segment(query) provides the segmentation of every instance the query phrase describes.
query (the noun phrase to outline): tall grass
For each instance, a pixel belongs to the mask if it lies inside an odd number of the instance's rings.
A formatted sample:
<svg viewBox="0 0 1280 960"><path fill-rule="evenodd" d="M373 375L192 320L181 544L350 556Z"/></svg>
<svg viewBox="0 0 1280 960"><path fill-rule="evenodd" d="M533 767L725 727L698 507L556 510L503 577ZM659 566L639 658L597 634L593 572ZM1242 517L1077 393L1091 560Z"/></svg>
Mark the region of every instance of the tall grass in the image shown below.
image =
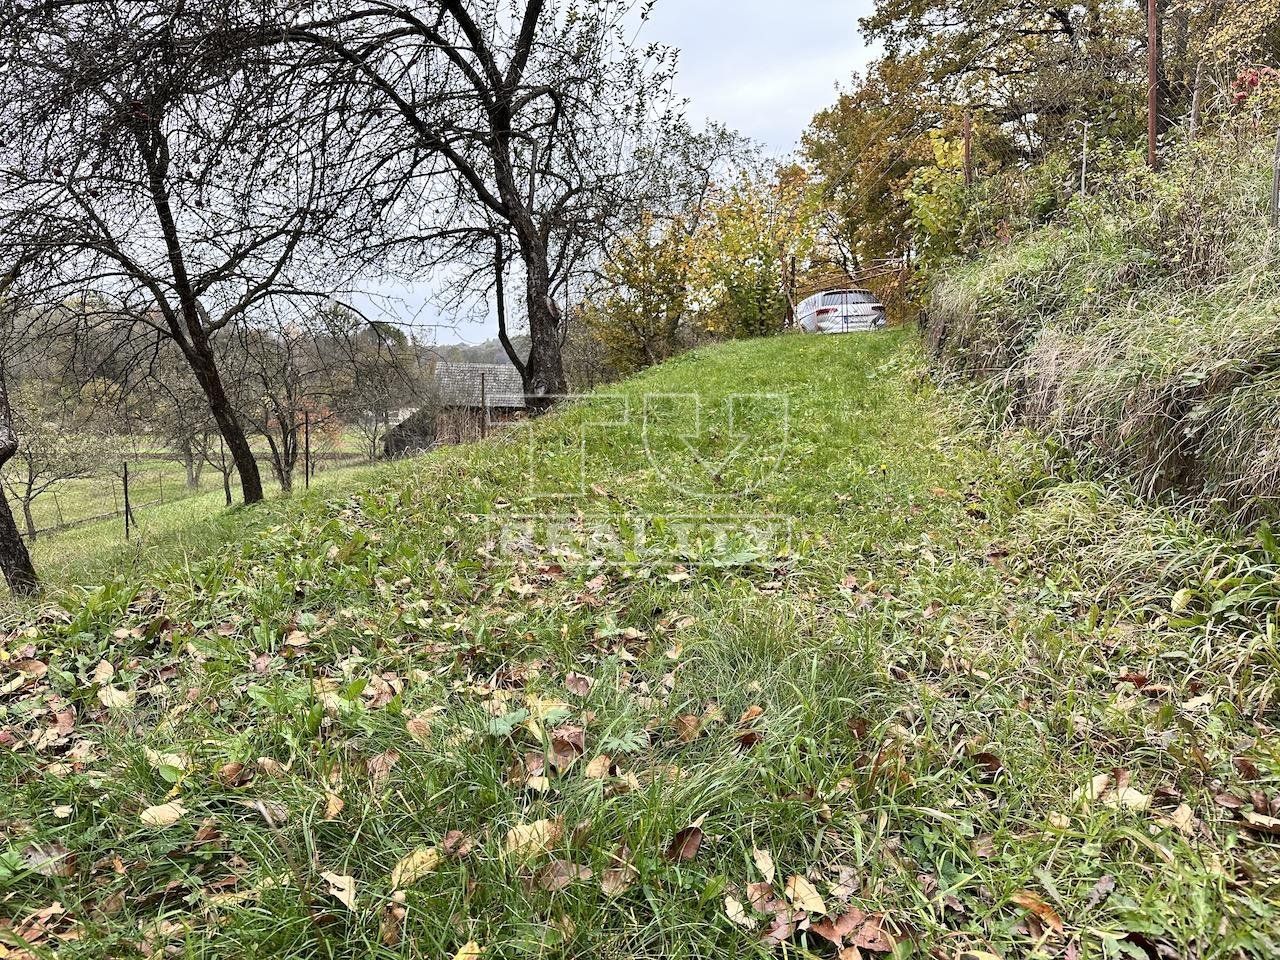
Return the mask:
<svg viewBox="0 0 1280 960"><path fill-rule="evenodd" d="M1092 463L1129 478L1148 496L1174 492L1252 520L1275 514L1280 490L1280 242L1268 228L1273 134L1237 123L1192 144L1182 144L1163 173L1152 174L1135 154L1117 166L1113 180L1088 196L1074 196L1057 222L1028 233L948 272L934 285L929 302L929 342L945 369L985 384L1005 415L1057 439Z"/></svg>

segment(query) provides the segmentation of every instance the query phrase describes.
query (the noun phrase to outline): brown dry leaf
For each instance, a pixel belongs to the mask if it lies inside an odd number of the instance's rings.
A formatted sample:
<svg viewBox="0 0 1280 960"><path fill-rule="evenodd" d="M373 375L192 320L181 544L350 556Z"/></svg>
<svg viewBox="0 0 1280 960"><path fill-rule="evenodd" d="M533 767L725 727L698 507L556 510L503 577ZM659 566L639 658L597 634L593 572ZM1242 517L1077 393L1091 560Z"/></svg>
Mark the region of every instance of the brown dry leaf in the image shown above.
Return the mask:
<svg viewBox="0 0 1280 960"><path fill-rule="evenodd" d="M378 791L384 786L389 777L391 771L400 758L399 752L392 750L388 750L369 759L367 763L367 769L372 789Z"/></svg>
<svg viewBox="0 0 1280 960"><path fill-rule="evenodd" d="M384 910L379 929L379 940L384 946L395 947L399 945L401 941L404 921L407 915L407 909L405 905L405 895L403 891L393 891L391 901Z"/></svg>
<svg viewBox="0 0 1280 960"><path fill-rule="evenodd" d="M638 870L630 863L631 855L629 849L624 845L619 845L612 853L610 859L612 865L603 871L601 877L601 889L608 897L614 897L626 892L638 876Z"/></svg>
<svg viewBox="0 0 1280 960"><path fill-rule="evenodd" d="M113 686L103 686L98 689L97 697L102 704L109 709L127 709L132 706L134 697L132 692L122 690Z"/></svg>
<svg viewBox="0 0 1280 960"><path fill-rule="evenodd" d="M1086 806L1102 797L1111 781L1110 774L1096 774L1088 783L1079 788L1072 794L1071 801L1073 805L1082 803Z"/></svg>
<svg viewBox="0 0 1280 960"><path fill-rule="evenodd" d="M335 872L327 871L321 873L321 877L329 884L328 892L352 911L356 911L356 881L353 876L339 874Z"/></svg>
<svg viewBox="0 0 1280 960"><path fill-rule="evenodd" d="M590 868L582 865L575 864L570 861L561 859L554 859L539 870L535 877L535 882L543 891L554 892L568 888L573 882L590 880L594 874Z"/></svg>
<svg viewBox="0 0 1280 960"><path fill-rule="evenodd" d="M1161 825L1175 829L1188 836L1194 832L1196 820L1192 809L1187 803L1181 803L1176 810L1167 817L1158 817L1157 822Z"/></svg>
<svg viewBox="0 0 1280 960"><path fill-rule="evenodd" d="M1048 927L1061 936L1064 932L1064 922L1055 909L1034 892L1029 890L1019 890L1010 897L1012 901L1030 912L1038 918Z"/></svg>
<svg viewBox="0 0 1280 960"><path fill-rule="evenodd" d="M436 870L442 858L436 847L417 847L395 864L391 874L391 886L393 890L405 889L413 885Z"/></svg>
<svg viewBox="0 0 1280 960"><path fill-rule="evenodd" d="M104 685L109 683L115 677L115 668L107 661L102 659L95 667L90 676L90 681L95 684Z"/></svg>
<svg viewBox="0 0 1280 960"><path fill-rule="evenodd" d="M798 875L793 875L787 881L785 887L785 895L795 908L802 910L812 915L825 915L827 911L826 905L816 888L805 877Z"/></svg>
<svg viewBox="0 0 1280 960"><path fill-rule="evenodd" d="M876 952L888 953L893 951L896 940L884 929L884 917L880 915L868 915L852 938L852 946L859 948Z"/></svg>
<svg viewBox="0 0 1280 960"><path fill-rule="evenodd" d="M771 947L775 947L790 939L796 933L796 923L797 915L785 907L774 913L772 921L761 937L761 941Z"/></svg>
<svg viewBox="0 0 1280 960"><path fill-rule="evenodd" d="M565 682L566 689L575 694L582 697L586 697L589 693L594 681L589 677L583 674L575 672L571 672L566 675Z"/></svg>
<svg viewBox="0 0 1280 960"><path fill-rule="evenodd" d="M506 834L505 851L507 857L514 860L527 861L542 855L559 842L563 835L564 827L562 818L540 820L514 827Z"/></svg>
<svg viewBox="0 0 1280 960"><path fill-rule="evenodd" d="M751 705L743 712L738 721L738 726L744 726L752 724L764 714L764 708L757 705Z"/></svg>
<svg viewBox="0 0 1280 960"><path fill-rule="evenodd" d="M1137 812L1147 811L1151 805L1151 796L1143 793L1129 786L1125 785L1116 789L1102 800L1104 805L1115 809L1122 809Z"/></svg>
<svg viewBox="0 0 1280 960"><path fill-rule="evenodd" d="M70 877L75 875L75 858L64 844L54 842L34 842L23 850L22 857L27 867L39 875L46 877Z"/></svg>
<svg viewBox="0 0 1280 960"><path fill-rule="evenodd" d="M240 805L257 812L270 827L277 828L287 821L289 813L288 808L282 803L262 799L252 800L246 800L237 801Z"/></svg>
<svg viewBox="0 0 1280 960"><path fill-rule="evenodd" d="M238 762L229 762L220 767L217 775L220 783L226 787L233 787L242 786L250 781L253 775L251 771L247 770L245 764Z"/></svg>
<svg viewBox="0 0 1280 960"><path fill-rule="evenodd" d="M755 863L766 883L771 885L774 881L775 877L775 865L771 854L768 850L759 848L754 848L752 852L752 856Z"/></svg>
<svg viewBox="0 0 1280 960"><path fill-rule="evenodd" d="M839 947L843 945L846 939L861 929L867 920L866 914L857 908L852 908L844 914L833 919L828 918L813 924L811 928L813 932Z"/></svg>
<svg viewBox="0 0 1280 960"><path fill-rule="evenodd" d="M772 913L786 906L777 895L771 884L761 882L749 884L746 890L748 900L756 911L762 913Z"/></svg>
<svg viewBox="0 0 1280 960"><path fill-rule="evenodd" d="M678 738L681 742L688 743L697 739L701 733L703 722L702 716L691 714L684 714L675 718L673 722Z"/></svg>
<svg viewBox="0 0 1280 960"><path fill-rule="evenodd" d="M429 720L423 716L414 716L406 721L406 730L412 739L418 743L424 745L429 744L431 728Z"/></svg>
<svg viewBox="0 0 1280 960"><path fill-rule="evenodd" d="M179 801L174 801L149 807L142 811L140 819L143 824L150 827L163 828L176 824L188 811Z"/></svg>
<svg viewBox="0 0 1280 960"><path fill-rule="evenodd" d="M749 929L755 929L756 923L747 913L741 901L731 896L726 896L724 903L725 912L729 920L736 925Z"/></svg>
<svg viewBox="0 0 1280 960"><path fill-rule="evenodd" d="M665 853L666 859L675 862L682 862L690 860L696 856L704 836L701 826L704 817L700 817L697 821L677 832Z"/></svg>
<svg viewBox="0 0 1280 960"><path fill-rule="evenodd" d="M474 849L475 840L458 829L446 832L441 845L444 855L452 858L463 859Z"/></svg>
<svg viewBox="0 0 1280 960"><path fill-rule="evenodd" d="M590 761L584 771L584 777L591 779L604 779L608 777L611 768L613 764L612 758L606 754L601 754Z"/></svg>
<svg viewBox="0 0 1280 960"><path fill-rule="evenodd" d="M829 893L838 900L844 901L856 894L860 888L857 870L850 866L839 864L836 868L836 880L829 884Z"/></svg>
<svg viewBox="0 0 1280 960"><path fill-rule="evenodd" d="M1265 815L1250 811L1242 811L1241 816L1251 830L1272 834L1280 834L1280 818Z"/></svg>

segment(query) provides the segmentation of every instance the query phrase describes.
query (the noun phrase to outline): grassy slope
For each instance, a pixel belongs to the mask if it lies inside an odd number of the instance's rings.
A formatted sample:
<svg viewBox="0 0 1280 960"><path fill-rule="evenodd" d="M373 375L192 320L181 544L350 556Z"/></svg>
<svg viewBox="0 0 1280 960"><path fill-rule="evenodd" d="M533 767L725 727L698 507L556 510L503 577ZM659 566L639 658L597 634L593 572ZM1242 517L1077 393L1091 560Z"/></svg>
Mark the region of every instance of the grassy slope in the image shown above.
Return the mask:
<svg viewBox="0 0 1280 960"><path fill-rule="evenodd" d="M1166 615L1182 575L1159 551L1177 537L1203 550L1200 533L1082 485L1048 482L1031 452L999 457L950 423L946 404L922 380L913 344L891 335L740 343L684 356L623 385L634 415L623 422L620 401L600 397L534 424L532 446L512 437L383 470L367 483L265 508L205 557L64 597L69 616L26 614L5 645L13 665L3 673L0 725L15 747L0 753L7 859L0 859L0 913L21 921L56 900L66 911L43 920L60 957L116 957L169 947L180 956L448 957L473 940L493 956L742 956L770 952L760 938L776 916L727 917L724 898L783 900L788 877L807 876L834 915L857 905L903 939L898 952L954 958L972 949L1002 956L1136 955L1168 943L1181 956L1271 955L1276 948L1275 846L1236 820L1280 773L1268 726L1275 641L1247 648L1236 626ZM687 405L654 400L645 430L636 414L646 394L693 393L714 405L733 393L785 393L791 409L784 445L773 402L739 408L753 440L699 491L671 483L695 475ZM792 527L787 549L761 551L737 535L683 543L678 516L780 517ZM510 518L559 514L573 536L608 527L625 540L542 551ZM453 830L475 842L392 898L391 871L414 848L455 846ZM527 862L505 851L515 829L542 821L563 824L563 835ZM1091 802L1072 793L1112 768L1127 768L1130 786ZM715 413L694 442L702 454L723 453L734 431ZM75 857L63 870L29 871L34 842ZM764 879L751 851L769 850L778 868L773 893L747 887ZM833 953L810 929L773 951ZM173 801L183 808L170 827L144 824L143 811ZM535 770L543 749L572 760L581 728L584 754L562 769ZM530 494L577 490L585 437L585 474L579 496L528 502ZM354 910L330 894L354 877ZM1212 800L1227 790L1244 799L1238 813ZM875 947L874 923L853 930ZM1192 820L1169 822L1184 801Z"/></svg>
<svg viewBox="0 0 1280 960"><path fill-rule="evenodd" d="M1171 491L1250 519L1275 516L1280 487L1280 291L1276 237L1268 224L1275 136L1272 126L1259 131L1242 113L1233 127L1178 146L1166 169L1153 176L1140 155L1103 159L1099 183L1088 197L1076 196L1050 225L1028 232L944 273L935 285L929 304L932 337L945 364L996 389L1017 419L1061 441L1083 459L1131 480L1147 494Z"/></svg>

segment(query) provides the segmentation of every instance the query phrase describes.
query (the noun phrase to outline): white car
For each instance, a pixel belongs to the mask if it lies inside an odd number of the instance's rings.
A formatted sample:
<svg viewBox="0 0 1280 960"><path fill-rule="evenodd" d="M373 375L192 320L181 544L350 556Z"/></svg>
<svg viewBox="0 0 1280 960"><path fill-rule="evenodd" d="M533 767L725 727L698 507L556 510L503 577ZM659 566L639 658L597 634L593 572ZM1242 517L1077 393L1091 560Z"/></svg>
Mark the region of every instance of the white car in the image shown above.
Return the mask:
<svg viewBox="0 0 1280 960"><path fill-rule="evenodd" d="M834 334L874 330L884 327L887 320L887 311L877 296L869 290L857 288L825 291L809 297L800 303L797 309L797 318L802 330L811 333Z"/></svg>

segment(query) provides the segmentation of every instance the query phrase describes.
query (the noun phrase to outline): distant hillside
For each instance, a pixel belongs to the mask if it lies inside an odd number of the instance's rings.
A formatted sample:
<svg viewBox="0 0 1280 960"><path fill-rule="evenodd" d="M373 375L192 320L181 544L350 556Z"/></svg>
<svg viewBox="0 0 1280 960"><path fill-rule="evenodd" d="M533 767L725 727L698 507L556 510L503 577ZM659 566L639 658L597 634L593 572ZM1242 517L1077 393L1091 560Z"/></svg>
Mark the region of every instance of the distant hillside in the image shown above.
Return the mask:
<svg viewBox="0 0 1280 960"><path fill-rule="evenodd" d="M432 351L442 360L457 362L497 363L510 366L510 360L500 341L496 339L490 339L474 345L462 344L441 344L431 347ZM526 356L529 348L528 336L519 335L511 338L512 344L521 356Z"/></svg>

